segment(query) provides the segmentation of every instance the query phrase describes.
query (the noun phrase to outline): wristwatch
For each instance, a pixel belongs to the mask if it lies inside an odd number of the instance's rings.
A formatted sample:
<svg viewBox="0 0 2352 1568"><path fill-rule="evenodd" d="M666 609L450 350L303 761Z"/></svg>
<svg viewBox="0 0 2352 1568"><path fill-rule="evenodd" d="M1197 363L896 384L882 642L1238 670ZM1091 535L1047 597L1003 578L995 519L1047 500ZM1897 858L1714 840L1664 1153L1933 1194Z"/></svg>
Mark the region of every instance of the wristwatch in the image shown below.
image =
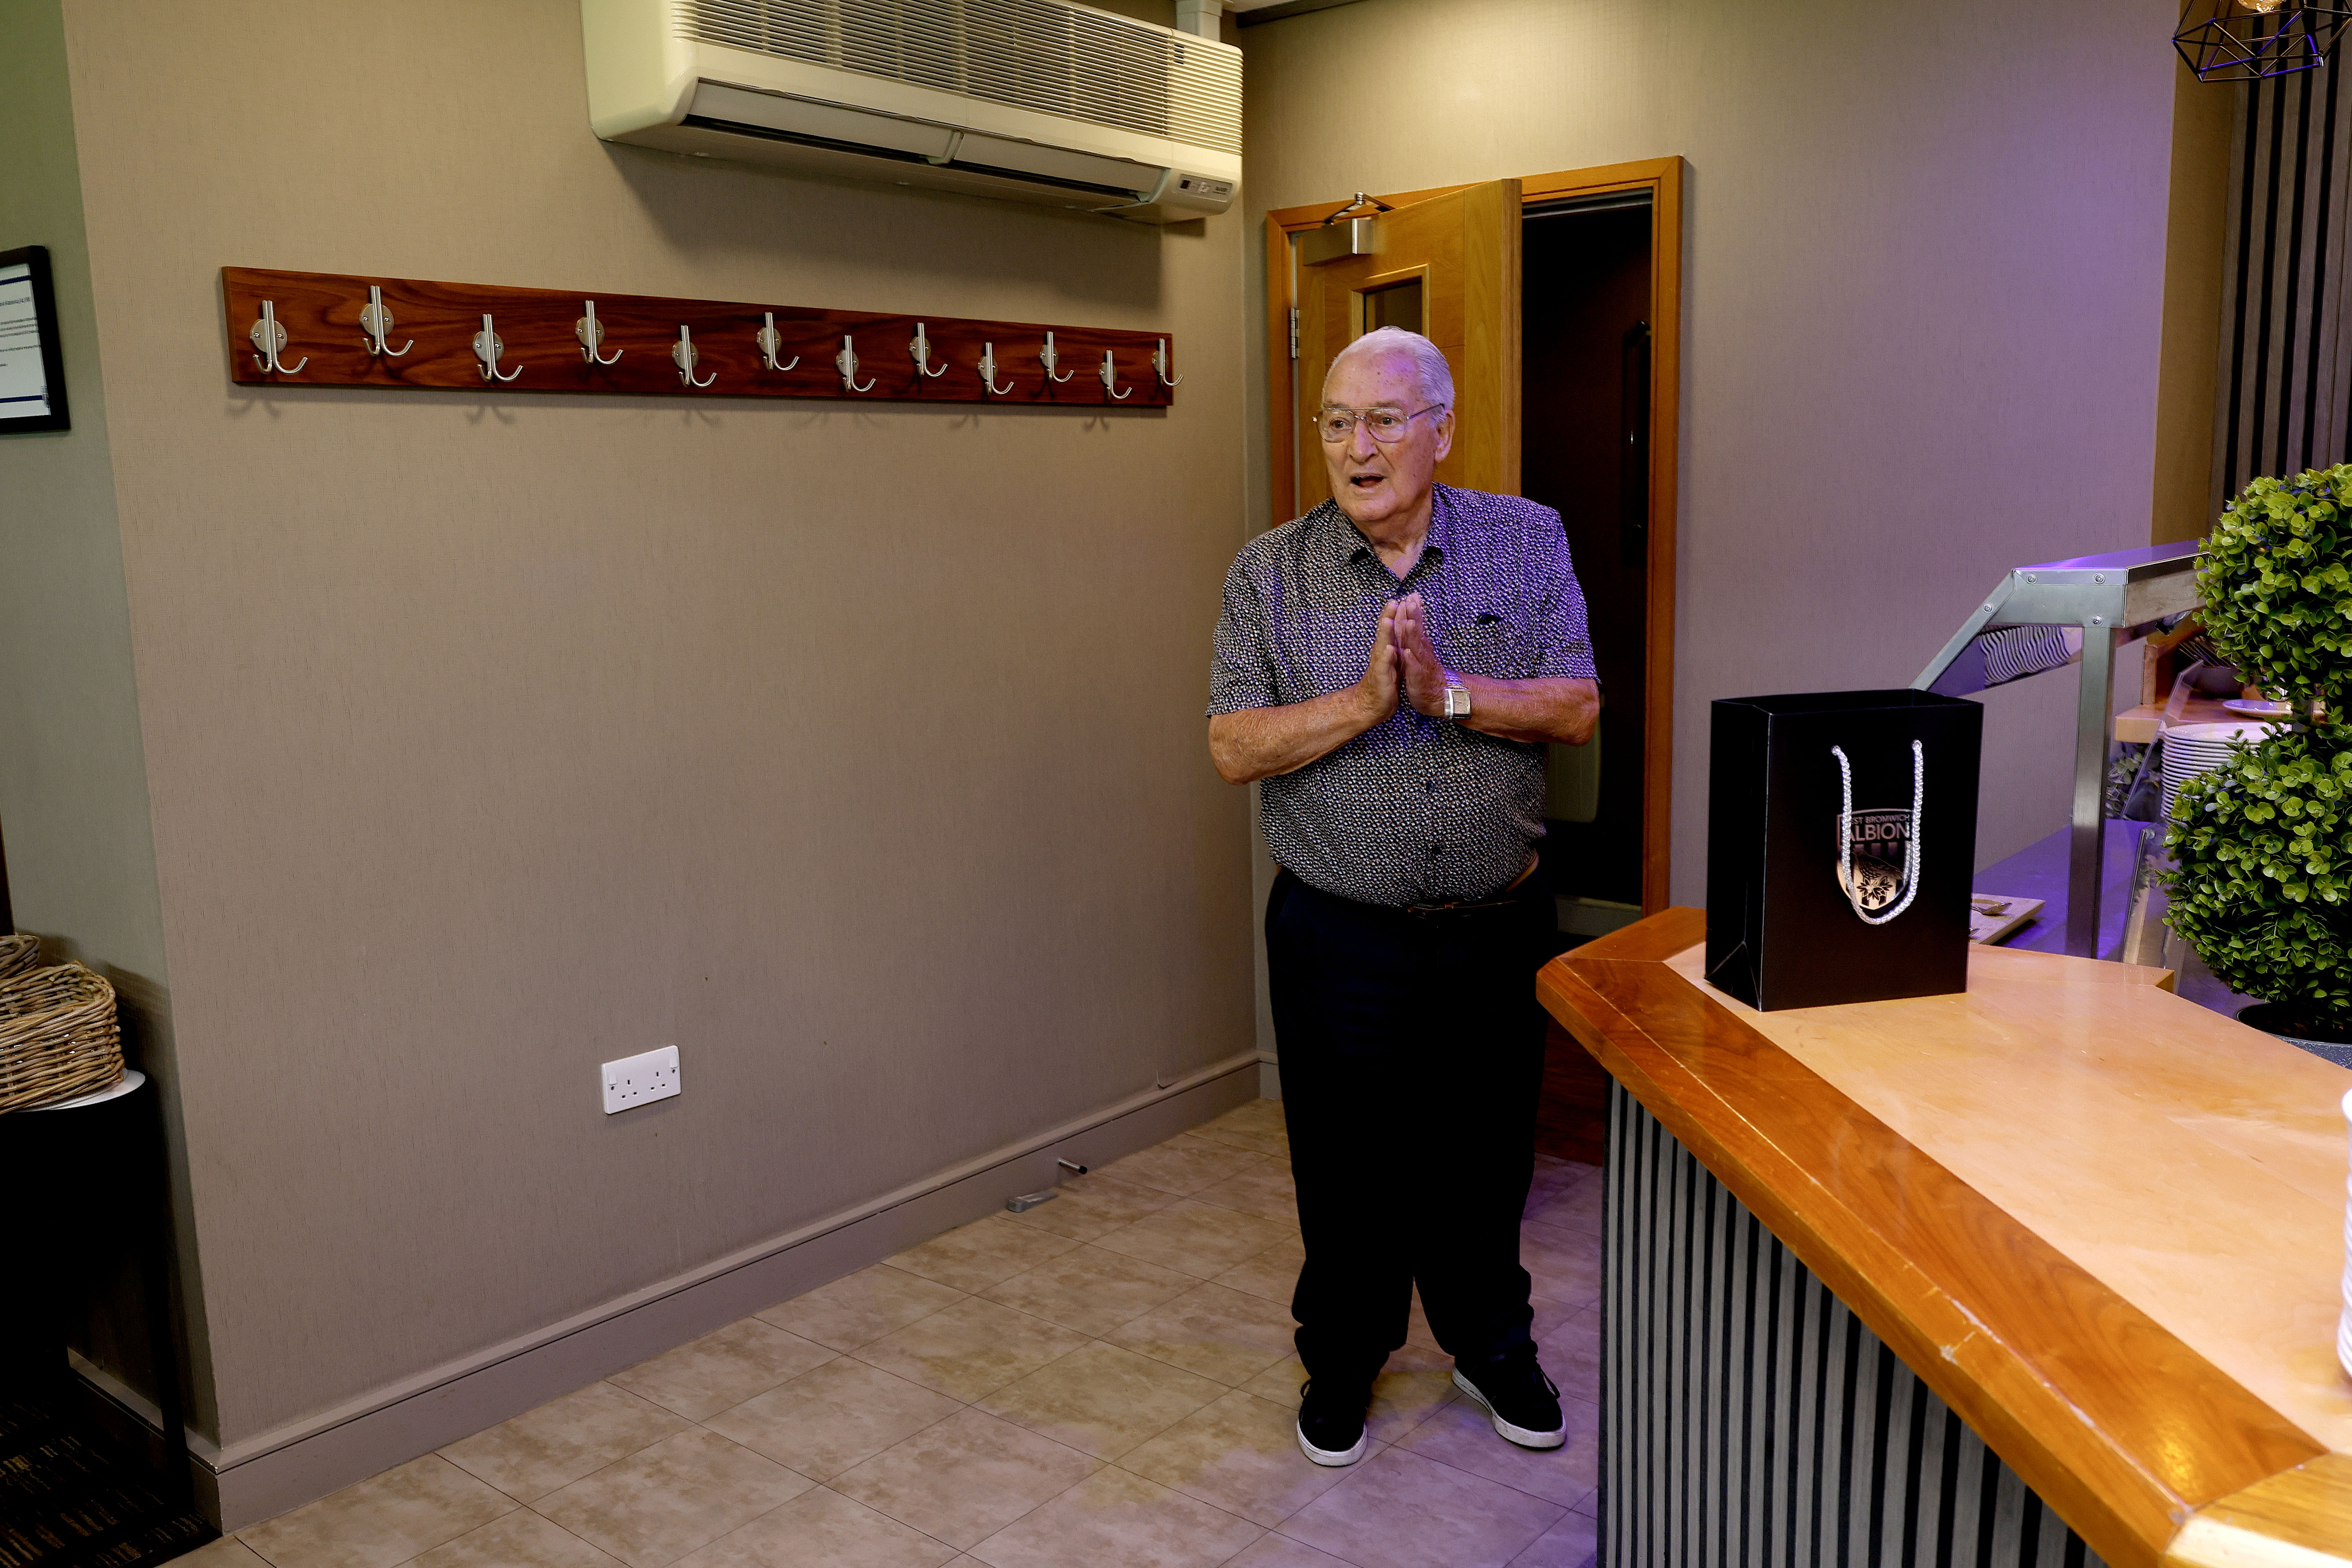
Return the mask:
<svg viewBox="0 0 2352 1568"><path fill-rule="evenodd" d="M1450 719L1465 719L1472 713L1472 697L1468 689L1458 683L1451 672L1447 672L1446 682L1444 690L1444 715Z"/></svg>

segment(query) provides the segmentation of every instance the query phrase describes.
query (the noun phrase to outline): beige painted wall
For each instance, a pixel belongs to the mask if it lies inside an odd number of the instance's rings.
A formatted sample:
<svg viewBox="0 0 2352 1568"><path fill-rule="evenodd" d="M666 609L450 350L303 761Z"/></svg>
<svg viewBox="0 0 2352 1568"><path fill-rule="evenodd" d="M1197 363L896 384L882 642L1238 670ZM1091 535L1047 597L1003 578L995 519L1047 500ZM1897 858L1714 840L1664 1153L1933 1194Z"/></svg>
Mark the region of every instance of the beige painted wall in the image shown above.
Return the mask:
<svg viewBox="0 0 2352 1568"><path fill-rule="evenodd" d="M1795 7L1735 0L1368 0L1247 29L1249 200L1254 219L1265 208L1680 153L1687 159L1674 890L1678 902L1702 900L1708 700L1733 694L1906 685L2001 572L2014 564L2146 542L2149 525L2174 63L2164 0L2005 0L1891 7L1849 0ZM2064 824L2072 689L2061 676L1990 694L1979 862L2002 857ZM1265 526L1264 378L1253 382L1251 504Z"/></svg>
<svg viewBox="0 0 2352 1568"><path fill-rule="evenodd" d="M2151 543L2200 539L2212 525L2214 473L2231 148L2245 87L2201 80L2182 62L2176 72L2164 293L2164 317L2153 488Z"/></svg>
<svg viewBox="0 0 2352 1568"><path fill-rule="evenodd" d="M77 959L110 976L122 998L126 1047L168 1098L174 1087L164 954L110 457L108 401L101 382L60 5L54 0L12 0L0 14L0 251L37 243L51 251L72 428L61 433L0 435L0 835L5 835L13 915L19 930L41 934L51 960ZM129 1375L142 1377L145 1356L134 1310L125 1337L104 1310L82 1334L84 1347L111 1362L127 1351ZM183 1256L183 1271L194 1278L193 1249ZM201 1358L201 1327L191 1337Z"/></svg>
<svg viewBox="0 0 2352 1568"><path fill-rule="evenodd" d="M1246 803L1208 768L1199 721L1209 632L1241 512L1242 221L1165 229L909 191L810 182L596 142L587 127L572 3L69 0L66 9L187 1133L222 1441L247 1440L1251 1047ZM1186 382L1173 412L1099 416L870 405L236 389L225 381L217 268L227 264L1108 324L1171 332ZM667 1041L682 1048L684 1096L613 1121L599 1112L596 1063Z"/></svg>

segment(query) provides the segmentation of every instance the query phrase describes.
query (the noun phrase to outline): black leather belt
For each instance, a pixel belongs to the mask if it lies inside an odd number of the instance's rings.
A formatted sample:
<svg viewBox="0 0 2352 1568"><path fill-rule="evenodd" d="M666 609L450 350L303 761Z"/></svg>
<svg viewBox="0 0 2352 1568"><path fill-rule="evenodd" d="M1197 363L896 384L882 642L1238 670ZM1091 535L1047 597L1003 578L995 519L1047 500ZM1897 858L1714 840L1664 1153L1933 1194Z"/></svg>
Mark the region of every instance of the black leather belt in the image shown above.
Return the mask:
<svg viewBox="0 0 2352 1568"><path fill-rule="evenodd" d="M1514 891L1512 895L1481 900L1413 904L1397 907L1401 912L1426 919L1452 915L1465 915L1484 911L1515 908L1520 901Z"/></svg>
<svg viewBox="0 0 2352 1568"><path fill-rule="evenodd" d="M1527 868L1499 892L1481 900L1408 904L1395 907L1402 912L1424 917L1473 912L1515 907L1519 902L1518 892L1534 874L1539 863L1538 858L1531 856Z"/></svg>

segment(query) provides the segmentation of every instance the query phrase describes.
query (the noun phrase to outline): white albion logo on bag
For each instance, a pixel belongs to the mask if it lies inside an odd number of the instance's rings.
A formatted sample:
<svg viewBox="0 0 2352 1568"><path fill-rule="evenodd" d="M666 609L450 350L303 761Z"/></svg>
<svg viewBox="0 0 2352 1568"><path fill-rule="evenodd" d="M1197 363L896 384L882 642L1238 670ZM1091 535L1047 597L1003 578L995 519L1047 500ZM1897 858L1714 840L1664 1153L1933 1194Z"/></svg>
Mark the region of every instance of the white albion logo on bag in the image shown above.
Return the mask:
<svg viewBox="0 0 2352 1568"><path fill-rule="evenodd" d="M1914 771L1914 801L1910 809L1853 810L1851 764L1843 746L1831 748L1842 775L1842 808L1835 822L1838 883L1856 915L1870 925L1886 924L1908 909L1917 890L1920 858L1920 825L1924 796L1924 747L1915 739L1911 744Z"/></svg>
<svg viewBox="0 0 2352 1568"><path fill-rule="evenodd" d="M1841 888L1859 911L1875 912L1897 902L1909 889L1908 847L1912 837L1913 814L1906 809L1876 809L1841 814L1838 824L1846 842L1839 857L1838 876Z"/></svg>

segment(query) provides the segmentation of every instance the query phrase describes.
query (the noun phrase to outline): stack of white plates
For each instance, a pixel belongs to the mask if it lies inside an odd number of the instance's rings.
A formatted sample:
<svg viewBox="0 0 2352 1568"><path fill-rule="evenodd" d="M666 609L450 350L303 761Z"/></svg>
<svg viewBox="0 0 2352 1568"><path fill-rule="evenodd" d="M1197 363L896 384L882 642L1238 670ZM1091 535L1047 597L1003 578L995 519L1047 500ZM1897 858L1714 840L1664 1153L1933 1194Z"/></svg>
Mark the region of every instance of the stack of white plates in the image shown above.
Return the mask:
<svg viewBox="0 0 2352 1568"><path fill-rule="evenodd" d="M2162 774L2164 817L2170 821L2177 792L2186 781L2218 766L2227 760L2233 741L2260 741L2273 727L2263 722L2222 722L2175 726L2163 731Z"/></svg>

